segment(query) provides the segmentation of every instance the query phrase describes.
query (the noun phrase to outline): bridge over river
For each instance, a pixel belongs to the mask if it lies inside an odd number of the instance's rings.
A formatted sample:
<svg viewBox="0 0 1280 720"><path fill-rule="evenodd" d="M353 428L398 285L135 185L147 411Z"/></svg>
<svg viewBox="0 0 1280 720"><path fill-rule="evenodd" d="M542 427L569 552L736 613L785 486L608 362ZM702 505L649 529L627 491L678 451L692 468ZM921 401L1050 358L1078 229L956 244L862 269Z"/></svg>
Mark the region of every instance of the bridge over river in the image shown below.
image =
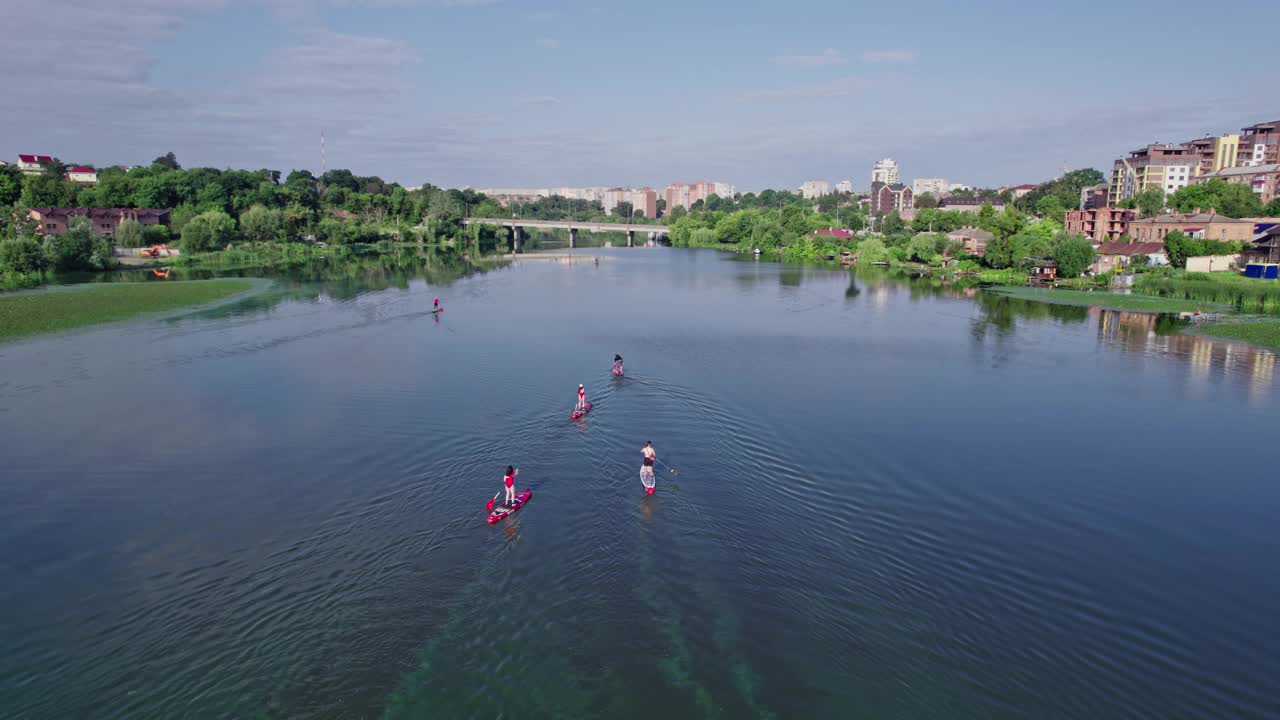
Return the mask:
<svg viewBox="0 0 1280 720"><path fill-rule="evenodd" d="M669 234L668 226L657 224L622 223L563 220L554 221L513 218L467 218L462 221L464 225L484 224L508 227L512 229L514 250L518 252L521 248L523 236L526 229L565 229L569 231L569 243L571 248L576 246L577 232L581 230L589 232L625 232L627 236L627 247L633 247L636 233L648 233L655 237Z"/></svg>

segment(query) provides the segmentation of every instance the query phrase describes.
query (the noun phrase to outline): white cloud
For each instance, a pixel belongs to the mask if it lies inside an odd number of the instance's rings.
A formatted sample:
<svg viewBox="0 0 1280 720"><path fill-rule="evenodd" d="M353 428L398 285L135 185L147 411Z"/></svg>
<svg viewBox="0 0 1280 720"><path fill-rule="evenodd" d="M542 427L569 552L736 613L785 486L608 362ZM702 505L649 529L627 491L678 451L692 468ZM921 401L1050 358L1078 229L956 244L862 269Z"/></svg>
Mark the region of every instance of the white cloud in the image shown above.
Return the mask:
<svg viewBox="0 0 1280 720"><path fill-rule="evenodd" d="M843 77L827 82L758 89L750 92L740 98L742 100L753 101L788 99L810 99L844 97L869 87L870 81L856 77Z"/></svg>
<svg viewBox="0 0 1280 720"><path fill-rule="evenodd" d="M529 107L548 106L557 105L561 102L558 97L549 95L538 95L536 96L529 96L517 98L514 102L518 105Z"/></svg>
<svg viewBox="0 0 1280 720"><path fill-rule="evenodd" d="M898 64L913 63L917 58L917 51L909 49L885 49L881 50L866 50L861 53L862 60L869 63Z"/></svg>
<svg viewBox="0 0 1280 720"><path fill-rule="evenodd" d="M848 60L840 50L832 48L827 48L816 54L797 54L774 56L773 63L781 65L815 67L819 67L843 64Z"/></svg>
<svg viewBox="0 0 1280 720"><path fill-rule="evenodd" d="M545 49L557 49L560 47L560 43L558 39L544 36L545 37L539 37L536 41L537 45Z"/></svg>

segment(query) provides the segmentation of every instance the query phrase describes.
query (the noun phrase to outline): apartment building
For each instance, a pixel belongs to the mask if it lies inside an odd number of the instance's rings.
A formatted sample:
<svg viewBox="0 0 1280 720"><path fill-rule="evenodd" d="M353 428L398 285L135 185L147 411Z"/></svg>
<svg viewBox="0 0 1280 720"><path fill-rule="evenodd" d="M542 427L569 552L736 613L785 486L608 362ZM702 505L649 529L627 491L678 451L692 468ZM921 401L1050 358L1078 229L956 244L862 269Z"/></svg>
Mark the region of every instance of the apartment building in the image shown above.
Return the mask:
<svg viewBox="0 0 1280 720"><path fill-rule="evenodd" d="M890 158L884 158L875 163L871 172L871 181L873 184L877 182L888 185L894 185L900 182L899 168L897 162Z"/></svg>
<svg viewBox="0 0 1280 720"><path fill-rule="evenodd" d="M687 209L700 200L705 200L709 195L714 194L721 198L732 199L736 194L736 189L733 184L722 182L699 181L692 183L673 183L667 186L664 192L667 213L677 207L683 207Z"/></svg>
<svg viewBox="0 0 1280 720"><path fill-rule="evenodd" d="M1242 166L1254 166L1274 164L1280 163L1280 121L1272 121L1242 128L1240 135L1238 160L1237 165Z"/></svg>
<svg viewBox="0 0 1280 720"><path fill-rule="evenodd" d="M1189 141L1184 143L1199 160L1195 173L1196 176L1216 172L1236 165L1240 140L1240 136L1236 134L1229 134L1215 137L1209 136Z"/></svg>
<svg viewBox="0 0 1280 720"><path fill-rule="evenodd" d="M945 196L950 190L950 185L946 178L918 178L913 180L912 187L913 193L916 197L927 192L937 198Z"/></svg>
<svg viewBox="0 0 1280 720"><path fill-rule="evenodd" d="M1078 209L1083 210L1088 210L1105 207L1107 203L1108 186L1104 183L1093 186L1084 188L1080 192L1080 200Z"/></svg>
<svg viewBox="0 0 1280 720"><path fill-rule="evenodd" d="M843 180L836 185L836 192L850 194L853 192L853 186L851 180Z"/></svg>
<svg viewBox="0 0 1280 720"><path fill-rule="evenodd" d="M827 195L831 193L830 183L824 180L811 180L803 183L799 188L802 197L809 199L815 199Z"/></svg>
<svg viewBox="0 0 1280 720"><path fill-rule="evenodd" d="M913 192L911 187L899 183L893 184L873 181L870 194L870 209L873 214L887 213L892 210L904 211L913 208Z"/></svg>
<svg viewBox="0 0 1280 720"><path fill-rule="evenodd" d="M1194 149L1184 144L1153 144L1130 152L1128 157L1116 160L1113 166L1107 205L1114 206L1150 188L1159 188L1168 195L1188 185L1200 166L1201 159Z"/></svg>
<svg viewBox="0 0 1280 720"><path fill-rule="evenodd" d="M1137 210L1109 207L1094 208L1068 211L1065 218L1064 228L1067 233L1081 235L1088 238L1095 243L1112 242L1117 241L1129 233L1129 223L1137 218Z"/></svg>
<svg viewBox="0 0 1280 720"><path fill-rule="evenodd" d="M949 197L940 201L939 208L943 210L965 212L976 214L986 205L990 205L995 212L1004 212L1006 205L999 200L983 198L959 198Z"/></svg>

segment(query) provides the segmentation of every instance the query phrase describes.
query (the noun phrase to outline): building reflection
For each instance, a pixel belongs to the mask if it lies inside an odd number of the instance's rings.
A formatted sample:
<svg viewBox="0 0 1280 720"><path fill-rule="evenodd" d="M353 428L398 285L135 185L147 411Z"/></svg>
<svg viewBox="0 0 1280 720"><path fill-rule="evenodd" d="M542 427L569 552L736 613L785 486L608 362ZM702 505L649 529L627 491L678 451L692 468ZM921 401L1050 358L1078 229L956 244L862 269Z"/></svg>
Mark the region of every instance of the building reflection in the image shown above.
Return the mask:
<svg viewBox="0 0 1280 720"><path fill-rule="evenodd" d="M1250 404L1263 404L1273 391L1276 356L1274 351L1187 332L1187 323L1167 315L1090 308L1089 313L1096 318L1100 342L1133 352L1151 355L1178 357L1187 361L1190 371L1189 380L1199 390L1206 390L1212 379L1248 380Z"/></svg>

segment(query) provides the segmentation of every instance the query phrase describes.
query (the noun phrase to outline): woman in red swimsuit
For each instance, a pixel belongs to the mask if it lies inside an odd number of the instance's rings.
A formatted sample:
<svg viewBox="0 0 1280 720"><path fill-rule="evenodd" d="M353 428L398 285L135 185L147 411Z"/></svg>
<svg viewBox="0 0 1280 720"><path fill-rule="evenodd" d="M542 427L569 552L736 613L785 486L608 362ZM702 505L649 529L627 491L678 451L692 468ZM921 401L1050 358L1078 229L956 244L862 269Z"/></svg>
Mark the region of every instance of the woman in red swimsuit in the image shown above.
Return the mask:
<svg viewBox="0 0 1280 720"><path fill-rule="evenodd" d="M503 480L506 494L505 499L505 504L509 506L513 505L515 499L514 480L519 471L508 465Z"/></svg>

